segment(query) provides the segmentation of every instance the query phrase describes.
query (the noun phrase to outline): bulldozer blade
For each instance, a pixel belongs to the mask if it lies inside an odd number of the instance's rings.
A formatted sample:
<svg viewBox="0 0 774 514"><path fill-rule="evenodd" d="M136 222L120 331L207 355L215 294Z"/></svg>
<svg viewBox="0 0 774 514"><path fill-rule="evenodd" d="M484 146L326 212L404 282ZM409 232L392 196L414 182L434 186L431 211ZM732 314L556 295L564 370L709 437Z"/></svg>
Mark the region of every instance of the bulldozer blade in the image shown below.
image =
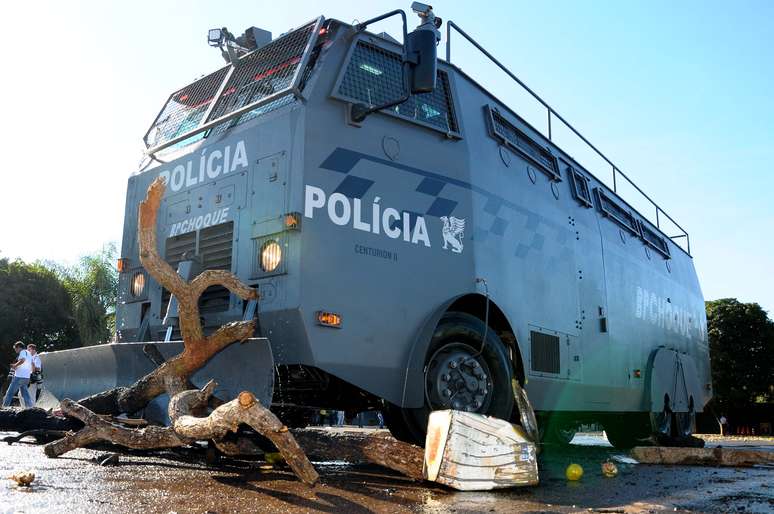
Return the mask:
<svg viewBox="0 0 774 514"><path fill-rule="evenodd" d="M165 359L169 359L183 351L183 342L148 342L107 344L53 352L41 352L42 368L44 376L43 391L38 406L49 408L65 398L80 399L119 386L128 386L157 367L143 351L145 344L154 345ZM274 387L274 362L269 341L265 338L251 338L242 343L234 343L217 354L201 369L192 376L191 380L196 387L201 387L211 378L217 382L216 396L227 401L233 399L242 391L251 391L265 406L270 406ZM151 401L141 414L147 421L168 424L167 405L170 398L165 394Z"/></svg>

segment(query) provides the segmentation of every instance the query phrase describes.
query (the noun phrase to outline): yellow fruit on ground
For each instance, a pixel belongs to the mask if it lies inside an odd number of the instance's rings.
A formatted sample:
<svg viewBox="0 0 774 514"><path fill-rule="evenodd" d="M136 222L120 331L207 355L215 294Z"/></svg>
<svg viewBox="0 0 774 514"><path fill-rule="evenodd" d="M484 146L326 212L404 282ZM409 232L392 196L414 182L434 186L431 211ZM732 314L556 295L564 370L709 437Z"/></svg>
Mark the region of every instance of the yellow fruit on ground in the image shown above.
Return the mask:
<svg viewBox="0 0 774 514"><path fill-rule="evenodd" d="M580 480L584 473L583 469L580 465L573 463L568 466L565 473L567 479L571 481L575 481Z"/></svg>

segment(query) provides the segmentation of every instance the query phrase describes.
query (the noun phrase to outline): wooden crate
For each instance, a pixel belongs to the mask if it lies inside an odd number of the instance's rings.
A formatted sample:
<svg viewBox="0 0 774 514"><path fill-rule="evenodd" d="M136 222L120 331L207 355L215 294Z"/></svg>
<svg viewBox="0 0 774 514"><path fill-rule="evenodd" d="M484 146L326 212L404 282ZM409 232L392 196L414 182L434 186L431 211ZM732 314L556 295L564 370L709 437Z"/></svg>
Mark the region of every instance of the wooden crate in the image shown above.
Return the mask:
<svg viewBox="0 0 774 514"><path fill-rule="evenodd" d="M536 446L519 426L500 419L460 411L447 410L432 412L429 419L425 450L424 472L427 479L460 490L485 490L538 484Z"/></svg>

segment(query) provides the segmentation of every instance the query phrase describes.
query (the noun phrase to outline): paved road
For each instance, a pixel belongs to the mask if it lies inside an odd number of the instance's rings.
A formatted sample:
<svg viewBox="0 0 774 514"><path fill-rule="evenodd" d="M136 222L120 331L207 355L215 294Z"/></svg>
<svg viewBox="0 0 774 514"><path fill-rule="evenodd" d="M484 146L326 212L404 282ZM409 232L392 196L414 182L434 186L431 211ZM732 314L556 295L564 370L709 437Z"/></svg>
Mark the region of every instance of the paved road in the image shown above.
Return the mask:
<svg viewBox="0 0 774 514"><path fill-rule="evenodd" d="M486 493L461 493L413 482L373 466L350 466L339 463L316 463L323 482L312 490L300 484L284 467L271 468L260 462L227 461L214 468L207 468L201 454L180 455L172 453L150 456L122 454L120 466L102 468L91 460L103 452L79 449L59 459L46 459L40 446L0 444L0 478L14 471L32 469L38 474L34 486L28 490L18 489L8 481L0 482L0 512L58 512L77 513L132 512L155 513L306 512L315 511L336 513L405 512L639 512L680 511L765 513L774 512L774 468L747 469L649 466L627 463L627 456L613 449L599 435L584 435L575 439L587 445L547 450L541 458L541 485L533 488ZM580 463L587 472L579 483L569 483L563 478L564 468L571 462ZM617 460L621 474L615 479L603 478L599 471L600 462L608 458ZM712 441L712 445L730 445L732 441ZM744 445L760 445L755 440Z"/></svg>

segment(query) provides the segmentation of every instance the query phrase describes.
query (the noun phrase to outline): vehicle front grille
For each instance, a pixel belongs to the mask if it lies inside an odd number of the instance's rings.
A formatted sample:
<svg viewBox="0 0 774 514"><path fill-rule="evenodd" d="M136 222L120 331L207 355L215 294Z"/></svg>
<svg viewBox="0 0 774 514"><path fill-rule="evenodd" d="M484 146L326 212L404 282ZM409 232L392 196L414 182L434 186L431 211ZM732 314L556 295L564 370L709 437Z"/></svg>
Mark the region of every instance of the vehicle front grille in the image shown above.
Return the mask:
<svg viewBox="0 0 774 514"><path fill-rule="evenodd" d="M176 236L167 238L165 249L165 259L175 270L182 260L196 257L201 264L203 270L218 269L230 271L232 266L233 244L233 222L227 222ZM221 286L212 286L204 291L199 300L200 313L228 311L230 298L229 290ZM162 301L161 316L166 313L170 297L170 293L165 288L162 293Z"/></svg>

